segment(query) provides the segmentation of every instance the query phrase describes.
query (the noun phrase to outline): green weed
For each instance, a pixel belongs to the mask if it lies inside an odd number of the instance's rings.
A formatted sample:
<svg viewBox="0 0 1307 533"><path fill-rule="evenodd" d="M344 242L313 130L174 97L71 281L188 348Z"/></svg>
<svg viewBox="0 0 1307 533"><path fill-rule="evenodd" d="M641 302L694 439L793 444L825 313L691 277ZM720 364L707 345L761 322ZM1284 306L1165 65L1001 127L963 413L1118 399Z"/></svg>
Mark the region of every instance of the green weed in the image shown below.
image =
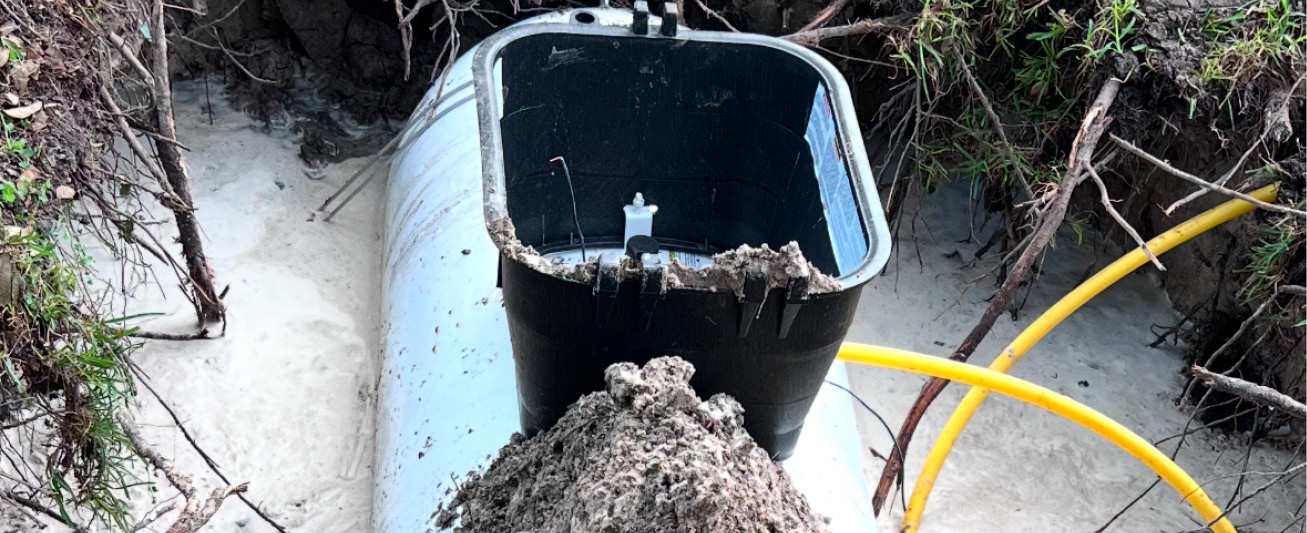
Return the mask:
<svg viewBox="0 0 1307 533"><path fill-rule="evenodd" d="M1256 305L1271 295L1284 276L1286 264L1296 249L1301 247L1301 231L1295 231L1287 221L1261 228L1259 243L1250 251L1248 264L1237 271L1250 275L1237 293L1237 297L1247 305Z"/></svg>
<svg viewBox="0 0 1307 533"><path fill-rule="evenodd" d="M1203 33L1217 41L1200 63L1198 76L1202 83L1226 82L1231 93L1237 86L1246 84L1258 78L1274 67L1303 59L1303 47L1307 42L1307 35L1302 24L1307 20L1307 14L1294 9L1289 0L1257 5L1224 17L1209 12L1204 16Z"/></svg>
<svg viewBox="0 0 1307 533"><path fill-rule="evenodd" d="M1111 55L1143 51L1146 47L1141 44L1131 45L1139 24L1146 16L1138 9L1136 0L1113 0L1112 4L1106 7L1095 17L1088 21L1084 40L1071 46L1070 49L1080 51L1086 65L1090 67L1096 66Z"/></svg>

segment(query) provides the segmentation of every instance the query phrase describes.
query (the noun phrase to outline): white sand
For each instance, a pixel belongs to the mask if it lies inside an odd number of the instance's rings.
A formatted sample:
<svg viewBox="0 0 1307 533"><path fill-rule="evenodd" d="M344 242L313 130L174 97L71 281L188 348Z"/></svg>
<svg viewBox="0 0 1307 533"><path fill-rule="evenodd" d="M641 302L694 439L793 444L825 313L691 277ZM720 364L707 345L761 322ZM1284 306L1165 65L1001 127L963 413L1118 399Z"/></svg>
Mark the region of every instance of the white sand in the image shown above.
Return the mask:
<svg viewBox="0 0 1307 533"><path fill-rule="evenodd" d="M195 151L186 154L199 218L207 235L206 250L221 287L231 285L226 299L229 321L224 338L183 342L150 341L133 356L201 445L233 482L250 482L248 497L293 532L366 532L370 520L372 479L373 395L378 354L378 332L380 248L379 187L374 183L330 223L308 220L321 201L365 162L355 159L328 169L322 181L310 181L301 167L294 138L284 133L265 134L246 116L230 108L214 92L214 125L209 125L202 84L185 83L175 90L179 139ZM191 448L158 403L142 389L136 418L150 440L185 473L195 476L202 494L222 485ZM140 323L148 331L193 332L195 314L166 271L160 270L164 300L158 286L143 287L132 296L128 313L161 312L168 315ZM275 532L239 500L229 499L205 531ZM157 478L160 499L177 493L170 485ZM167 518L153 525L153 531L165 531ZM100 269L115 269L119 265L101 262Z"/></svg>
<svg viewBox="0 0 1307 533"><path fill-rule="evenodd" d="M924 532L1093 532L1156 479L1144 465L1087 430L1044 411L1008 398L992 394L959 440L938 481L922 525ZM1131 275L1100 295L1054 330L1017 365L1012 374L1068 395L1121 422L1151 441L1181 432L1189 415L1171 402L1182 389L1180 349L1148 349L1150 324L1172 325L1179 320L1162 289L1147 275ZM979 268L958 270L980 245L956 243L968 236L966 189L955 187L922 199L916 234L924 267L919 265L907 219L900 235L903 244L884 274L866 288L851 339L947 357L979 319L993 290L992 277L970 291L955 307L962 288L997 260L992 252ZM1004 315L970 362L987 366L1002 347L1080 281L1090 263L1097 241L1076 247L1074 233L1065 230L1043 266L1044 272L1016 322ZM925 378L892 371L859 367L849 369L854 390L879 411L896 432ZM1196 515L1165 482L1107 530L1121 532L1198 530ZM1245 442L1205 431L1190 436L1176 461L1201 483L1241 471ZM1263 493L1231 516L1237 526L1257 522L1247 529L1278 531L1289 523L1305 497L1301 478ZM968 388L952 384L927 413L910 446L906 481L910 489L937 434ZM1278 472L1302 462L1302 457L1258 445L1253 451L1247 470ZM888 435L871 415L858 411L864 443L887 455L892 451ZM1228 501L1238 478L1215 480L1203 487L1220 506ZM884 462L864 453L864 469L873 490ZM881 531L896 531L903 513L896 497L895 512L881 520ZM1120 255L1114 250L1100 256L1095 272ZM1249 479L1247 491L1272 479L1266 476ZM1169 454L1175 447L1174 440L1160 447ZM943 256L961 250L961 259Z"/></svg>

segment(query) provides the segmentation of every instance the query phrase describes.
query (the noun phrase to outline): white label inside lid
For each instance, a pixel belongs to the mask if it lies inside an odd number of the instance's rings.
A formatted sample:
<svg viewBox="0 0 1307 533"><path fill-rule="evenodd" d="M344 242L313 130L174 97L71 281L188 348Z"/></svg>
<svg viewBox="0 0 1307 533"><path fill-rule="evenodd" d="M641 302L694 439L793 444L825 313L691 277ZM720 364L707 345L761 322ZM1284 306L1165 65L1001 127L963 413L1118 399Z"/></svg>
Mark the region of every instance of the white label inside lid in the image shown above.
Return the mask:
<svg viewBox="0 0 1307 533"><path fill-rule="evenodd" d="M852 189L843 152L839 144L833 113L824 86L818 84L805 135L811 149L818 185L830 236L832 249L840 275L851 272L862 262L868 251L868 246L858 211L857 202Z"/></svg>

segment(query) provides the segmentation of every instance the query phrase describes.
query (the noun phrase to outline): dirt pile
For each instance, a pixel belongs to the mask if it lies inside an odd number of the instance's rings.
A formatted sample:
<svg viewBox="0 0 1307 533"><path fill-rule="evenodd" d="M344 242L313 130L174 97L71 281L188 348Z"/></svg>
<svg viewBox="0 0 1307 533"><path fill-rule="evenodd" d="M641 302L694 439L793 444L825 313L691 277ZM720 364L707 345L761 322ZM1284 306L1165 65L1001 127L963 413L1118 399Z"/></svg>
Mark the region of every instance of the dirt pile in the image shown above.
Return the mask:
<svg viewBox="0 0 1307 533"><path fill-rule="evenodd" d="M666 357L652 360L642 368L630 363L613 364L605 373L607 390L587 395L574 404L553 428L529 440L517 434L485 472L472 474L437 520L440 527L463 532L716 532L826 532L824 520L814 514L780 466L755 444L742 427L743 409L734 399L720 393L702 402L688 384L695 368L680 358Z"/></svg>
<svg viewBox="0 0 1307 533"><path fill-rule="evenodd" d="M797 243L792 241L784 245L778 250L773 250L765 243L757 248L746 244L712 256L712 263L702 267L692 267L674 260L664 266L665 275L663 289L694 289L712 292L732 292L742 297L746 278L750 274L761 275L767 282L767 290L788 288L792 280L807 280L809 294L837 292L841 289L840 283L832 276L822 273L806 259ZM552 262L518 240L511 219L500 217L489 221L488 230L492 239L507 256L539 272L582 283L592 283L599 268L598 256L580 264L567 264ZM614 264L603 267L616 269L616 276L622 279L638 279L642 272L638 263L623 256Z"/></svg>

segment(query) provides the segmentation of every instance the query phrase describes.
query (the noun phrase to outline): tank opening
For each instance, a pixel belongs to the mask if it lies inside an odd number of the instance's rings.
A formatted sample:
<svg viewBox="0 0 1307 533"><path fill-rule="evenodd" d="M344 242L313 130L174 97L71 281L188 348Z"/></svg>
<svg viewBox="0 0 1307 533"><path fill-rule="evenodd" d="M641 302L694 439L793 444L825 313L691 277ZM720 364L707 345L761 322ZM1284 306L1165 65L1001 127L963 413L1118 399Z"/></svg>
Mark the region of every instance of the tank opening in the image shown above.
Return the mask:
<svg viewBox="0 0 1307 533"><path fill-rule="evenodd" d="M693 264L722 251L765 244L775 250L794 240L807 259L823 273L841 277L860 267L872 246L839 138L828 93L817 68L790 51L759 44L641 38L573 33L546 33L521 37L500 52L502 92L501 132L507 209L518 240L542 254L571 262L581 257L582 234L588 255L625 250L626 208L639 192L647 204L659 207L650 232L666 255ZM556 160L565 158L570 176Z"/></svg>
<svg viewBox="0 0 1307 533"><path fill-rule="evenodd" d="M592 13L585 11L579 11L573 17L575 21L584 24L590 24L595 22L596 18Z"/></svg>

